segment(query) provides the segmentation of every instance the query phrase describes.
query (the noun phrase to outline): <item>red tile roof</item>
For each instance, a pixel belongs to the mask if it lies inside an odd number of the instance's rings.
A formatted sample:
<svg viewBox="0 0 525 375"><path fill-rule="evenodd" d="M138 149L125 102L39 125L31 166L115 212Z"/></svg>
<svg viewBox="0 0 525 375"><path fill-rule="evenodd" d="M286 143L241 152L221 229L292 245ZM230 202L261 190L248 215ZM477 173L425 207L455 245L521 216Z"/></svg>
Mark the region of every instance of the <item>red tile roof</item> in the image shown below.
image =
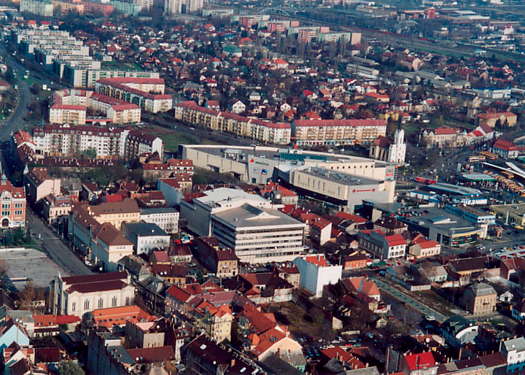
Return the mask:
<svg viewBox="0 0 525 375"><path fill-rule="evenodd" d="M501 117L514 117L518 116L514 113L510 112L494 112L492 113L486 113L478 114L478 117L482 119L498 119Z"/></svg>
<svg viewBox="0 0 525 375"><path fill-rule="evenodd" d="M407 243L403 236L399 234L392 234L394 235L385 236L385 238L389 246L393 246L406 245Z"/></svg>
<svg viewBox="0 0 525 375"><path fill-rule="evenodd" d="M378 126L386 126L387 124L386 120L378 119L344 119L340 120L295 120L295 127L321 127L340 126L355 127Z"/></svg>
<svg viewBox="0 0 525 375"><path fill-rule="evenodd" d="M458 129L456 128L445 127L435 128L434 133L437 135L451 135L456 134L458 133Z"/></svg>
<svg viewBox="0 0 525 375"><path fill-rule="evenodd" d="M404 358L410 371L415 371L425 369L436 366L436 362L431 352L424 352L422 353L406 355Z"/></svg>
<svg viewBox="0 0 525 375"><path fill-rule="evenodd" d="M493 147L496 148L507 151L514 151L519 150L519 147L512 142L500 138L494 143Z"/></svg>
<svg viewBox="0 0 525 375"><path fill-rule="evenodd" d="M322 254L318 254L320 255L316 255L306 256L305 258L306 262L313 264L320 267L328 267L329 265L326 260L325 256Z"/></svg>
<svg viewBox="0 0 525 375"><path fill-rule="evenodd" d="M349 289L354 291L357 293L362 294L368 297L376 296L380 295L380 291L375 282L366 277L362 276L360 277L354 277L347 279L343 280L343 282Z"/></svg>

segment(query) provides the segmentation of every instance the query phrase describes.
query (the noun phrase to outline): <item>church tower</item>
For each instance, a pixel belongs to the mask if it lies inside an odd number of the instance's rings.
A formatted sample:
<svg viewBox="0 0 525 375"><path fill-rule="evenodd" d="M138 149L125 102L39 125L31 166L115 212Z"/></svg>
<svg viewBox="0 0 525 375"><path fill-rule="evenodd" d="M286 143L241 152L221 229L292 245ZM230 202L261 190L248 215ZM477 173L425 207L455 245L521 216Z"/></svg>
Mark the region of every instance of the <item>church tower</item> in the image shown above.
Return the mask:
<svg viewBox="0 0 525 375"><path fill-rule="evenodd" d="M405 160L406 150L406 145L404 133L403 129L398 128L395 132L394 137L394 142L389 146L388 159L389 162L400 164L404 164Z"/></svg>

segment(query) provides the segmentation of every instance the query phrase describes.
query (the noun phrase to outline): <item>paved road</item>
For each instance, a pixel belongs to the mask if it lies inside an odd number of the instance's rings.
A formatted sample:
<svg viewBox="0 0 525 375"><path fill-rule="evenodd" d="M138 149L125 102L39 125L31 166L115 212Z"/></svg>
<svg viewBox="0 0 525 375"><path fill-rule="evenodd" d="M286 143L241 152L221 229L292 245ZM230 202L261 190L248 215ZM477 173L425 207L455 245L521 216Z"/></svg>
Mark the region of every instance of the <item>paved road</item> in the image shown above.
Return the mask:
<svg viewBox="0 0 525 375"><path fill-rule="evenodd" d="M372 278L375 282L381 291L386 293L398 300L404 303L425 316L433 316L437 321L441 323L448 319L449 317L441 313L418 301L412 297L391 286L385 282L377 278Z"/></svg>
<svg viewBox="0 0 525 375"><path fill-rule="evenodd" d="M46 224L29 209L27 211L27 223L32 235L36 234L40 234L40 238L34 238L40 244L48 256L52 260L64 269L72 274L93 274L88 268L72 251L69 247L64 244Z"/></svg>
<svg viewBox="0 0 525 375"><path fill-rule="evenodd" d="M6 50L4 46L0 46L0 54L5 56L6 64L10 66L16 74L17 81L16 83L18 87L17 94L18 92L17 104L13 112L4 122L0 124L0 141L5 141L9 139L11 132L15 131L24 127L25 123L23 119L28 111L27 107L31 102L32 95L28 83L22 79L22 78L25 73L25 68L14 59Z"/></svg>

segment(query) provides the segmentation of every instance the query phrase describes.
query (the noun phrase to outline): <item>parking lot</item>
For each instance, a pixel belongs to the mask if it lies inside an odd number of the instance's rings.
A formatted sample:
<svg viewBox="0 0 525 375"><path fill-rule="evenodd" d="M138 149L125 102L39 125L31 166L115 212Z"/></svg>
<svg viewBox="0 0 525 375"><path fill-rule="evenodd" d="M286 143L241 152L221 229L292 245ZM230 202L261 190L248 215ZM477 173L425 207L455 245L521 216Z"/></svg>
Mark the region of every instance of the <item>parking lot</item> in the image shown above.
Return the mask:
<svg viewBox="0 0 525 375"><path fill-rule="evenodd" d="M60 273L62 275L68 275L63 269L49 259L46 254L34 249L16 248L18 249L4 249L0 250L0 259L6 262L7 266L7 274L14 284L17 289L21 290L26 284L28 280L32 280L34 287L47 287L52 279Z"/></svg>

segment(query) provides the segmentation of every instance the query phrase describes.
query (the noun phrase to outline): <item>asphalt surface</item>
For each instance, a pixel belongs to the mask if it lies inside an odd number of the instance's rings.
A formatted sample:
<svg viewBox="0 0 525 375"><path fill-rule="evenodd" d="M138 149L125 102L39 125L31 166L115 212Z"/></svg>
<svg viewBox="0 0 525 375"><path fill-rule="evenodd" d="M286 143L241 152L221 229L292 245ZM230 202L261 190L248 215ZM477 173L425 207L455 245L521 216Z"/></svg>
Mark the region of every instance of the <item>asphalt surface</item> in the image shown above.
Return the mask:
<svg viewBox="0 0 525 375"><path fill-rule="evenodd" d="M373 280L381 291L386 293L391 296L397 300L402 302L413 309L419 312L425 316L433 316L437 321L441 323L450 318L441 313L418 301L412 297L391 286L385 282L377 278L373 278Z"/></svg>
<svg viewBox="0 0 525 375"><path fill-rule="evenodd" d="M38 243L48 256L52 260L61 267L72 274L91 274L93 273L51 229L38 217L29 209L27 211L27 224L34 240Z"/></svg>
<svg viewBox="0 0 525 375"><path fill-rule="evenodd" d="M12 57L3 46L0 46L0 54L5 56L5 63L12 68L17 80L16 84L18 87L17 92L18 96L17 100L17 104L14 110L9 117L0 124L0 141L4 141L8 140L12 132L13 132L24 127L25 123L24 118L28 112L28 106L31 102L32 96L28 83L22 79L26 69Z"/></svg>

